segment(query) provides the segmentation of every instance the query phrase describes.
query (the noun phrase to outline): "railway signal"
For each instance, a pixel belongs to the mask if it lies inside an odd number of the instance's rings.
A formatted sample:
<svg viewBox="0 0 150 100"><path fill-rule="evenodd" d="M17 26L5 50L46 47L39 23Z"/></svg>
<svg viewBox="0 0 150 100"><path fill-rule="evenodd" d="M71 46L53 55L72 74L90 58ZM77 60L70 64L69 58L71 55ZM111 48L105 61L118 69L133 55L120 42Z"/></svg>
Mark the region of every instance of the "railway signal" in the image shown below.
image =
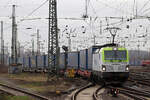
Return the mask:
<svg viewBox="0 0 150 100"><path fill-rule="evenodd" d="M65 69L66 71L67 67L68 61L67 63L68 59L68 54L67 56L68 51L68 47L64 46L62 46L62 47L65 52L65 59L66 57L65 62Z"/></svg>

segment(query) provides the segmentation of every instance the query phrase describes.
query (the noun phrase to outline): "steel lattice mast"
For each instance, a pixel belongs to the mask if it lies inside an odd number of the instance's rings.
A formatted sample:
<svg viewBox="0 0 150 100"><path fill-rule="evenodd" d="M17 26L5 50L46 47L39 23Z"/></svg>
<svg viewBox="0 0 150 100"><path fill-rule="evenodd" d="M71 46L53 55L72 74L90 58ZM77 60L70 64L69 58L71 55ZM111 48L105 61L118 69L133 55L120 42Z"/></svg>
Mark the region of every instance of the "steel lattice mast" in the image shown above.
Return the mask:
<svg viewBox="0 0 150 100"><path fill-rule="evenodd" d="M55 0L49 0L49 26L48 41L48 62L49 74L52 70L53 71L57 73L59 68L59 52L58 39L58 35L57 20L57 1Z"/></svg>

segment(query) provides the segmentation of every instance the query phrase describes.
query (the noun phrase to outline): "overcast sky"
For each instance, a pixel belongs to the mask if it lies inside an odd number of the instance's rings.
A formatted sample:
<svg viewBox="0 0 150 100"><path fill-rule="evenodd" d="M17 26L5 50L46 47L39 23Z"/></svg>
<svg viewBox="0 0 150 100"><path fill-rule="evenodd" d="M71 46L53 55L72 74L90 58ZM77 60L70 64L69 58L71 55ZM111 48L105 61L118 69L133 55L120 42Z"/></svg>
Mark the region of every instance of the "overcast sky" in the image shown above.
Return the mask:
<svg viewBox="0 0 150 100"><path fill-rule="evenodd" d="M88 13L89 17L92 17L92 19L88 18L87 20L69 20L59 19L58 22L58 26L61 31L60 32L60 40L61 44L59 45L67 45L67 39L65 33L67 32L62 32L65 30L65 26L68 25L68 33L71 29L75 31L72 35L77 37L72 38L72 44L74 44L71 49L77 49L80 45L84 47L86 47L93 44L93 38L94 34L97 38L96 37L96 42L100 44L103 44L110 41L110 40L105 37L110 37L110 34L104 30L106 28L105 24L110 23L121 21L119 24L116 24L112 26L118 27L122 29L123 30L117 32L122 35L118 36L118 42L119 42L124 39L119 38L127 36L135 39L131 39L137 41L136 36L148 34L150 34L149 25L150 24L148 20L149 19L135 20L127 22L126 19L128 18L133 17L136 13L136 7L137 9L137 15L143 16L147 16L150 15L150 9L149 11L150 4L149 0L91 0L88 4ZM33 13L29 14L47 0L0 0L0 20L5 22L4 23L4 30L5 46L8 42L8 44L10 48L11 36L11 24L12 6L13 4L17 5L16 9L16 13L18 26L18 38L22 45L26 45L27 44L27 47L31 47L31 43L30 44L26 42L31 42L32 37L31 39L31 34L35 34L37 29L40 29L41 41L46 42L44 43L45 51L47 46L48 32L48 19L44 19L48 17L48 2L46 3L40 8ZM58 8L58 18L81 18L82 16L85 12L85 0L57 0L58 4L57 6ZM122 17L126 18L124 19L108 19L107 23L106 22L106 18L104 17L112 17L110 16ZM102 21L102 26L103 24L102 30L103 34L100 34L100 21ZM22 19L33 19L35 18L43 18L41 19L33 20L29 20L19 21ZM129 29L126 28L127 25L131 25ZM146 43L145 42L141 42L141 46ZM147 40L145 39L138 39L141 41ZM93 27L92 28L90 23L91 21L93 25ZM31 30L27 30L28 27L32 28ZM85 34L81 33L85 30ZM86 27L83 30L82 26ZM142 25L142 27L138 26ZM35 40L36 42L36 38L34 38ZM146 32L147 29L147 34Z"/></svg>

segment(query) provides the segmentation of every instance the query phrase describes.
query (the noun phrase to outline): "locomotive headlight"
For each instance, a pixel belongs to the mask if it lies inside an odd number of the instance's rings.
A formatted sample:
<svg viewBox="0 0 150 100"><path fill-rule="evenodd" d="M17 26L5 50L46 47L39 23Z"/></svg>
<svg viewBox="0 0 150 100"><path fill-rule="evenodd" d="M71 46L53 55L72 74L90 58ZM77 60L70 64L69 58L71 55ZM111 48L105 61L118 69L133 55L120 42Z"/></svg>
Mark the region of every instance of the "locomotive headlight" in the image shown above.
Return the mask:
<svg viewBox="0 0 150 100"><path fill-rule="evenodd" d="M102 71L106 71L106 66L102 65Z"/></svg>
<svg viewBox="0 0 150 100"><path fill-rule="evenodd" d="M126 71L129 71L129 65L126 66Z"/></svg>

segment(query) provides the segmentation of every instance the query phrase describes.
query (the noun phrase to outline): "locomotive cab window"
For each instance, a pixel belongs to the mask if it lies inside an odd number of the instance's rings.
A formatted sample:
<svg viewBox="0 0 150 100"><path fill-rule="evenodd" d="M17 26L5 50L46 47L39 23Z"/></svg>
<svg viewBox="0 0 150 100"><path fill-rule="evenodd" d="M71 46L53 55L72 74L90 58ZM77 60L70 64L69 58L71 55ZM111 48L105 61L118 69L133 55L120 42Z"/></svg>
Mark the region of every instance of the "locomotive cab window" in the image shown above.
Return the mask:
<svg viewBox="0 0 150 100"><path fill-rule="evenodd" d="M125 50L105 50L104 53L105 60L127 60L127 51Z"/></svg>

